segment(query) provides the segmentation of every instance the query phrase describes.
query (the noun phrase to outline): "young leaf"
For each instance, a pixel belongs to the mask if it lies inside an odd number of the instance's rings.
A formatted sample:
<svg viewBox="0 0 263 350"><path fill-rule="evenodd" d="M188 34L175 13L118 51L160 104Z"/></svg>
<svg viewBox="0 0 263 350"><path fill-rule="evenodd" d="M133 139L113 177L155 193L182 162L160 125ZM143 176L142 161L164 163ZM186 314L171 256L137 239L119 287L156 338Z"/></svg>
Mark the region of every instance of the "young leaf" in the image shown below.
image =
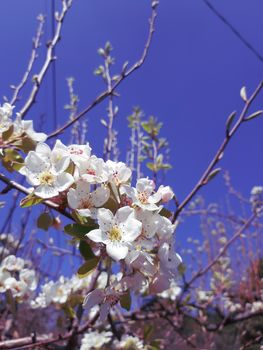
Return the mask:
<svg viewBox="0 0 263 350"><path fill-rule="evenodd" d="M37 222L37 227L43 230L47 231L51 225L52 225L53 221L52 217L47 213L43 213L38 217Z"/></svg>
<svg viewBox="0 0 263 350"><path fill-rule="evenodd" d="M217 168L215 169L208 175L206 181L205 179L205 184L206 184L214 178L215 178L215 177L221 170L221 168Z"/></svg>
<svg viewBox="0 0 263 350"><path fill-rule="evenodd" d="M244 120L247 121L251 120L260 116L263 114L263 110L260 110L256 112L245 118Z"/></svg>
<svg viewBox="0 0 263 350"><path fill-rule="evenodd" d="M79 278L83 278L87 276L97 267L99 260L99 258L97 257L93 257L95 258L90 259L87 261L78 269L77 273L79 277Z"/></svg>
<svg viewBox="0 0 263 350"><path fill-rule="evenodd" d="M120 303L122 307L123 308L127 310L128 311L130 310L131 306L131 297L129 292L128 292L124 294L120 297Z"/></svg>
<svg viewBox="0 0 263 350"><path fill-rule="evenodd" d="M44 200L41 198L37 197L33 194L30 194L24 198L20 201L20 207L24 208L29 207L40 203Z"/></svg>
<svg viewBox="0 0 263 350"><path fill-rule="evenodd" d="M14 126L12 125L11 125L8 130L7 130L2 133L2 137L3 141L7 141L12 135L14 130Z"/></svg>
<svg viewBox="0 0 263 350"><path fill-rule="evenodd" d="M76 238L80 239L84 239L85 235L86 234L90 231L97 227L96 225L88 227L89 226L84 226L77 224L69 224L64 227L65 234L66 233Z"/></svg>
<svg viewBox="0 0 263 350"><path fill-rule="evenodd" d="M242 87L240 91L240 95L244 102L247 102L247 96L246 87L244 87L246 86Z"/></svg>
<svg viewBox="0 0 263 350"><path fill-rule="evenodd" d="M86 241L82 240L81 240L79 244L79 250L84 259L87 260L93 259L95 256L90 246Z"/></svg>

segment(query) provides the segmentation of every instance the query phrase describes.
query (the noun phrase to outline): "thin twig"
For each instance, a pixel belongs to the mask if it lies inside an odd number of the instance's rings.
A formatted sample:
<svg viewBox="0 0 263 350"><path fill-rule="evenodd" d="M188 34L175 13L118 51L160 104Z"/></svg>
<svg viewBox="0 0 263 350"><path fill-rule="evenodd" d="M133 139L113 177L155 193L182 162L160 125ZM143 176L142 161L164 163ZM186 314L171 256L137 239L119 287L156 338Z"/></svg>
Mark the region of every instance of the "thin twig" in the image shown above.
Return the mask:
<svg viewBox="0 0 263 350"><path fill-rule="evenodd" d="M56 27L55 34L51 41L48 42L47 45L46 57L43 65L41 69L38 74L33 77L33 87L31 91L29 96L24 105L19 112L20 116L23 118L32 106L34 103L42 82L51 64L55 60L54 53L55 48L59 41L61 37L61 32L64 20L68 11L72 4L72 0L62 0L62 8L61 13L56 15L57 26Z"/></svg>
<svg viewBox="0 0 263 350"><path fill-rule="evenodd" d="M209 176L214 168L221 159L225 150L228 145L230 141L241 125L242 123L246 121L245 117L252 103L255 99L263 87L263 82L262 80L251 96L245 103L245 105L237 121L229 132L227 132L225 137L223 141L212 160L203 174L195 186L192 190L186 197L183 201L177 208L174 213L172 221L174 223L180 213L187 205L201 188L206 185L208 180Z"/></svg>
<svg viewBox="0 0 263 350"><path fill-rule="evenodd" d="M221 256L223 256L229 247L236 239L240 237L240 236L251 224L258 215L259 213L254 212L241 228L234 234L230 240L225 244L217 255L207 266L200 270L193 276L189 282L186 282L187 289L194 281L200 277L205 274L217 263Z"/></svg>
<svg viewBox="0 0 263 350"><path fill-rule="evenodd" d="M4 174L0 173L0 181L10 186L14 189L16 189L20 192L25 194L28 195L32 193L30 190L18 183L7 178ZM72 216L67 211L60 208L58 204L51 202L53 201L48 200L44 200L44 201L40 203L43 204L49 207L50 208L55 210L61 214L69 218L70 219L72 219Z"/></svg>
<svg viewBox="0 0 263 350"><path fill-rule="evenodd" d="M142 66L145 61L147 57L152 40L155 29L155 24L157 13L157 8L158 2L153 0L152 10L152 14L149 23L149 32L147 40L142 54L139 60L128 70L124 69L121 74L117 81L113 84L111 89L106 90L96 97L94 101L92 102L75 117L59 128L53 132L48 136L48 139L52 138L64 132L68 128L85 115L109 96L113 95L115 90L121 83L125 79Z"/></svg>
<svg viewBox="0 0 263 350"><path fill-rule="evenodd" d="M43 28L45 21L45 20L44 16L40 14L37 18L39 22L35 38L33 38L33 46L30 58L25 72L20 83L14 88L14 92L10 102L11 105L14 105L17 100L18 100L20 91L21 91L27 82L32 71L33 66L38 56L37 51L41 44L40 41L43 34Z"/></svg>

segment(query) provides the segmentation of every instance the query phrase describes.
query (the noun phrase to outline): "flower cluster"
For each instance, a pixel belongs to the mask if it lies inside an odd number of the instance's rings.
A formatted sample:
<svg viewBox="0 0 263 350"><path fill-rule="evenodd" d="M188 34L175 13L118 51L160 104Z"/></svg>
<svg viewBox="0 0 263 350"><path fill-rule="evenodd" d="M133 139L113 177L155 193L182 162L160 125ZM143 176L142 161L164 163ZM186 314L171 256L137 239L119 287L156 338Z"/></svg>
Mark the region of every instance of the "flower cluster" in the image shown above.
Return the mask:
<svg viewBox="0 0 263 350"><path fill-rule="evenodd" d="M103 349L104 345L109 343L110 342L111 342L113 336L112 332L108 331L103 331L99 333L98 331L92 331L94 332L89 332L85 334L81 341L81 345L80 350L91 350L98 349L96 350Z"/></svg>
<svg viewBox="0 0 263 350"><path fill-rule="evenodd" d="M51 305L62 306L68 302L69 298L73 295L78 295L82 296L86 292L90 285L93 275L91 274L85 278L81 279L76 275L73 275L70 279L62 276L56 281L51 280L41 286L41 291L38 296L30 301L30 306L34 309L41 308L45 308ZM107 278L107 273L101 273L97 281L98 288L103 288L106 286Z"/></svg>
<svg viewBox="0 0 263 350"><path fill-rule="evenodd" d="M11 290L12 295L17 301L21 301L32 296L32 292L37 288L37 280L35 271L31 269L25 268L26 263L22 258L16 257L13 255L9 255L1 261L0 270L0 293L4 293Z"/></svg>
<svg viewBox="0 0 263 350"><path fill-rule="evenodd" d="M263 203L263 187L261 186L254 186L251 191L250 201L253 209L255 211L262 211Z"/></svg>
<svg viewBox="0 0 263 350"><path fill-rule="evenodd" d="M134 188L131 184L131 170L122 162L105 161L92 154L89 144L66 146L58 139L52 149L46 143L38 143L34 151L29 151L20 170L21 174L25 175L28 183L34 187L33 192L29 197L35 196L43 200L48 199L58 204L63 208L69 208L76 221L86 230L87 234L81 240L91 247L92 269L95 261L98 266L109 265L109 261L118 262L122 278L109 284L104 290L98 288L89 293L85 300L86 307L91 308L97 304L101 306L100 320L104 320L111 306L119 302L124 294L128 292L139 292L141 288L146 286L148 292L155 294L170 288L170 282L177 276L177 268L181 261L180 256L174 252L174 232L176 227L169 218L171 214L163 205L173 198L174 194L169 186L160 186L156 191L154 181L147 178L142 178L138 180ZM51 301L45 298L45 289L58 291L60 286L50 282L44 289L37 303L45 305ZM67 296L69 287L64 287L62 293Z"/></svg>
<svg viewBox="0 0 263 350"><path fill-rule="evenodd" d="M13 110L16 106L13 106L8 103L4 103L0 108L0 137L5 132L12 129L9 136L10 139L17 140L22 137L26 136L30 138L33 142L44 142L48 136L44 133L39 133L34 131L33 124L33 120L28 120L26 121L21 119L19 112L14 120L12 118Z"/></svg>
<svg viewBox="0 0 263 350"><path fill-rule="evenodd" d="M123 335L120 340L116 340L112 341L114 337L111 331L103 331L99 333L98 331L90 331L84 335L81 341L81 345L80 350L98 350L104 349L127 350L131 349L134 350L143 350L147 348L139 338L135 336L129 335ZM112 342L112 346L110 345Z"/></svg>

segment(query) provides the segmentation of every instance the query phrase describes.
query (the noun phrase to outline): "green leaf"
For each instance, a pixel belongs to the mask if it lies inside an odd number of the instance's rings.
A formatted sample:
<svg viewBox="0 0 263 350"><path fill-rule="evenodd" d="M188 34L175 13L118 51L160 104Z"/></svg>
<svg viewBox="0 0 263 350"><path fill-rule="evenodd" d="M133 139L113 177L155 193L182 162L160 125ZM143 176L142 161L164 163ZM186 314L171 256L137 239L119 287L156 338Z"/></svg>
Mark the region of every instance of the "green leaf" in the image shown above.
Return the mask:
<svg viewBox="0 0 263 350"><path fill-rule="evenodd" d="M141 125L144 130L148 133L150 134L152 130L151 124L150 126L148 122L142 122Z"/></svg>
<svg viewBox="0 0 263 350"><path fill-rule="evenodd" d="M150 162L149 161L146 165L148 169L150 169L152 171L156 171L156 168L154 163Z"/></svg>
<svg viewBox="0 0 263 350"><path fill-rule="evenodd" d="M98 226L94 224L93 226L84 226L77 224L69 224L64 227L65 234L66 233L76 238L80 239L84 239L86 234L97 227Z"/></svg>
<svg viewBox="0 0 263 350"><path fill-rule="evenodd" d="M37 197L33 194L30 194L24 198L20 201L20 207L24 208L32 206L40 203L44 201L42 198Z"/></svg>
<svg viewBox="0 0 263 350"><path fill-rule="evenodd" d="M129 292L128 292L124 294L120 297L120 303L122 307L123 308L127 310L128 311L130 310L131 306L131 296Z"/></svg>
<svg viewBox="0 0 263 350"><path fill-rule="evenodd" d="M43 230L47 231L51 225L52 225L53 221L52 217L47 213L43 213L38 217L37 222L37 227Z"/></svg>
<svg viewBox="0 0 263 350"><path fill-rule="evenodd" d="M73 308L67 304L65 304L62 308L66 315L67 316L71 319L74 319L75 317L75 312Z"/></svg>
<svg viewBox="0 0 263 350"><path fill-rule="evenodd" d="M4 158L8 161L20 163L23 163L24 161L23 157L15 150L11 148L9 149L5 149L4 154Z"/></svg>
<svg viewBox="0 0 263 350"><path fill-rule="evenodd" d="M87 261L78 269L77 274L80 277L78 278L83 278L89 275L97 266L99 262L99 258L97 257L93 257L95 258L90 259Z"/></svg>
<svg viewBox="0 0 263 350"><path fill-rule="evenodd" d="M178 266L178 271L180 275L184 275L186 271L186 265L182 263Z"/></svg>
<svg viewBox="0 0 263 350"><path fill-rule="evenodd" d="M89 260L95 257L95 256L90 246L86 241L82 240L81 240L79 244L79 250L81 254L85 260Z"/></svg>
<svg viewBox="0 0 263 350"><path fill-rule="evenodd" d="M11 172L15 171L14 170L12 166L12 162L8 161L7 161L4 159L2 159L2 164L6 169L7 171Z"/></svg>

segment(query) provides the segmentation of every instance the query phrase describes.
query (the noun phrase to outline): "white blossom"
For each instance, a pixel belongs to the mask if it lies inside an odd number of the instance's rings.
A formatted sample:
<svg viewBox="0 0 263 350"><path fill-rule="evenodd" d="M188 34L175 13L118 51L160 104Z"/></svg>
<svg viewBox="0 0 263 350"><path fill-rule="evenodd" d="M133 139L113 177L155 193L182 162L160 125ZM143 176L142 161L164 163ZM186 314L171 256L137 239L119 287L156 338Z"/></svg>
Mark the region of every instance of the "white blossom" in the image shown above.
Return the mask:
<svg viewBox="0 0 263 350"><path fill-rule="evenodd" d="M121 188L122 193L125 194L132 199L134 205L135 205L143 209L154 211L155 210L159 210L159 207L155 204L161 201L161 194L159 193L154 193L155 185L153 181L148 179L149 178L142 178L137 181L136 188L131 187L127 185L123 185Z"/></svg>
<svg viewBox="0 0 263 350"><path fill-rule="evenodd" d="M90 193L90 184L86 181L82 179L76 182L76 189L72 188L71 187L67 195L69 207L77 211L81 216L96 218L96 212L97 212L96 208L100 207L109 199L110 193L109 189L105 187L99 187L94 191Z"/></svg>
<svg viewBox="0 0 263 350"><path fill-rule="evenodd" d="M134 210L127 206L126 206L119 209L114 216L109 209L102 208L98 210L97 218L98 216L99 229L91 230L87 235L88 238L97 243L104 243L106 246L106 250L109 256L113 259L117 261L123 259L127 256L128 252L129 243L133 242L141 233L142 224L134 217Z"/></svg>
<svg viewBox="0 0 263 350"><path fill-rule="evenodd" d="M114 182L116 186L127 183L131 177L132 174L131 169L126 166L125 163L121 162L114 162L110 160L107 160L106 164L109 176L109 181Z"/></svg>
<svg viewBox="0 0 263 350"><path fill-rule="evenodd" d="M82 339L81 341L81 345L80 350L91 350L95 349L100 350L103 345L108 344L111 340L113 335L111 332L107 331L103 331L99 333L98 331L91 331L87 333L86 333Z"/></svg>
<svg viewBox="0 0 263 350"><path fill-rule="evenodd" d="M53 154L48 145L39 143L36 148L36 151L30 151L27 156L25 160L25 166L19 170L20 172L25 175L29 184L35 187L34 193L41 198L51 198L56 196L70 187L74 183L74 178L69 173L63 172L67 169L69 162L67 157L61 157L63 158L56 157L57 153L55 145L55 151Z"/></svg>
<svg viewBox="0 0 263 350"><path fill-rule="evenodd" d="M31 139L36 142L45 142L47 138L47 135L44 133L40 132L36 132L33 127L33 121L31 120L22 120L19 114L17 114L17 116L13 124L14 128L13 134L16 136L21 136L24 134L25 134Z"/></svg>
<svg viewBox="0 0 263 350"><path fill-rule="evenodd" d="M145 347L144 346L143 341L138 338L138 337L130 335L125 335L127 334L123 335L120 341L116 340L114 341L114 345L116 350L124 350L128 349L137 350L142 350L147 348Z"/></svg>
<svg viewBox="0 0 263 350"><path fill-rule="evenodd" d="M19 271L23 269L24 265L24 261L22 258L16 257L13 255L8 255L2 262L1 267L6 270L11 271Z"/></svg>
<svg viewBox="0 0 263 350"><path fill-rule="evenodd" d="M0 133L2 133L8 130L12 124L12 119L11 119L14 106L12 106L8 103L4 103L3 106L0 106Z"/></svg>

